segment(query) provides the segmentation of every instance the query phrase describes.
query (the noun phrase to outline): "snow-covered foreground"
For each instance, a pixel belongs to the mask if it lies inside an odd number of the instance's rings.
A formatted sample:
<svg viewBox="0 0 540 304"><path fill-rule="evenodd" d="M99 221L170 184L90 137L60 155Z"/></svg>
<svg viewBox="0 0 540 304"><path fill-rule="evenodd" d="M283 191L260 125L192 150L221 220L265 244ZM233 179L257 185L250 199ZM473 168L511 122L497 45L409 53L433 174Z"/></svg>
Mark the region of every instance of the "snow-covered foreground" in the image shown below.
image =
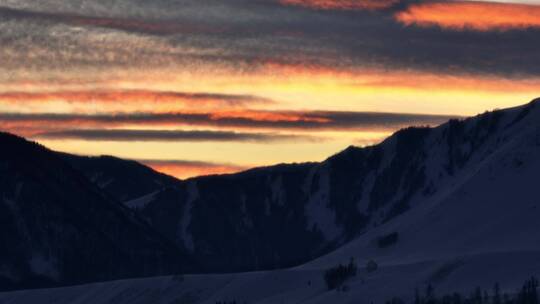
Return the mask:
<svg viewBox="0 0 540 304"><path fill-rule="evenodd" d="M427 284L433 284L436 293L467 292L478 286L489 290L497 281L505 291L514 292L524 280L533 275L540 276L540 110L538 105L527 118L516 124L511 124L519 110L511 111L503 119L508 126L484 145L484 152L478 153L467 168L454 177L439 181L444 188L388 223L371 228L368 232L334 252L299 267L287 270L225 275L202 275L166 277L109 282L64 288L14 292L0 294L0 303L87 303L91 304L112 303L213 303L235 300L239 303L372 303L382 303L394 296L411 299L415 288L424 289ZM328 291L323 278L323 270L341 263L347 263L353 256L361 268L357 276L347 282L348 291ZM398 232L399 241L383 249L377 245L376 238ZM363 267L371 258L379 264L379 269L368 274ZM432 144L434 151L438 145Z"/></svg>
<svg viewBox="0 0 540 304"><path fill-rule="evenodd" d="M361 270L357 277L347 282L348 292L328 291L322 277L322 269L300 269L255 273L224 275L204 275L177 277L165 277L118 281L63 288L13 292L0 295L0 303L74 303L78 304L125 303L141 304L152 303L212 303L235 300L239 303L369 303L382 303L395 295L411 299L415 287L423 288L430 281L436 288L436 292L469 291L476 285L490 290L495 282L499 282L503 288L512 292L528 277L533 274L540 274L540 251L487 253L475 255L462 255L452 258L426 261L408 264L387 264L371 275Z"/></svg>

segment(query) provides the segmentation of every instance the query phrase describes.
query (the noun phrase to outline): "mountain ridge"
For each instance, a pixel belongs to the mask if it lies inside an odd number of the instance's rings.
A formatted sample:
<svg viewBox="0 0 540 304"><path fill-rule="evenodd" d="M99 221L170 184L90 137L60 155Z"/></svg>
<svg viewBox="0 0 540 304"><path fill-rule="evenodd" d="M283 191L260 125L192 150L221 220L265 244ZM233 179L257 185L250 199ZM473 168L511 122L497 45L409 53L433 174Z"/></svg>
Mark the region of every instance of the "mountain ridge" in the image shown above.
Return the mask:
<svg viewBox="0 0 540 304"><path fill-rule="evenodd" d="M379 182L394 193L383 206L375 208L365 229L345 244L297 267L278 270L214 275L188 275L180 277L164 277L93 284L60 289L0 294L0 299L13 303L33 303L44 297L62 298L59 304L95 299L95 303L170 303L213 304L217 302L232 301L261 304L278 303L382 303L395 296L413 302L415 289L424 290L429 286L433 287L437 295L471 291L475 286L490 291L495 283L499 283L502 291L511 293L520 288L524 278L540 275L540 236L540 207L538 183L540 176L540 106L536 102L520 107L487 113L471 118L453 121L427 131L402 131L385 141L377 153L376 169L365 177L353 169L363 167L367 151L351 149L337 157L338 164L326 163L324 168L308 167L314 175L300 173L300 185L325 203L318 188L311 192L311 186L326 178L324 174L314 183L316 171L322 170L332 177L332 169L351 168L353 172L340 177L355 186L359 175L364 182L362 189L354 192L359 213L369 209L372 186ZM325 271L339 264L348 263L352 258L359 265L357 275L348 279L340 290L328 290L324 280ZM410 187L409 173L404 178L393 170L397 166L423 177L422 187ZM402 205L405 197L409 208L386 220L394 205ZM206 186L192 182L189 190L193 205L197 200L197 191ZM415 143L407 152L399 142L411 137ZM214 185L225 182L216 177L209 180ZM366 265L373 262L379 266L370 270ZM358 167L346 167L352 159ZM282 185L272 178L269 184ZM204 196L201 204L210 204ZM281 166L280 174L288 170ZM376 191L374 197L379 198L381 194ZM299 168L295 167L291 171L298 173ZM281 181L293 179L283 176ZM260 180L259 172L254 177ZM279 198L279 191L273 193Z"/></svg>
<svg viewBox="0 0 540 304"><path fill-rule="evenodd" d="M400 130L378 145L361 148L350 147L320 163L288 164L253 169L236 174L200 177L185 180L155 194L137 209L158 231L203 260L214 261L207 269L222 272L273 269L294 266L335 249L353 239L371 226L385 223L410 209L411 204L435 193L445 184L437 184L453 178L496 132L519 122L539 103L537 99L527 105L500 111L489 112L461 120L456 119L435 128L416 127ZM433 159L425 153L429 145L442 147L436 152L441 161ZM501 125L501 118L511 115L513 120ZM274 238L273 234L284 235L286 239ZM236 261L227 260L230 256L238 257ZM232 245L223 241L234 240Z"/></svg>
<svg viewBox="0 0 540 304"><path fill-rule="evenodd" d="M91 181L107 193L117 201L124 202L135 199L148 194L152 192L157 191L172 185L180 180L168 175L164 174L133 160L128 160L108 155L94 156L83 156L64 153L60 153L61 157L68 162L71 166L80 171Z"/></svg>
<svg viewBox="0 0 540 304"><path fill-rule="evenodd" d="M48 190L40 198L52 205L56 199L51 194L76 202L80 199L74 193L82 191L108 207L99 212L90 208L88 213L98 217L104 212L120 213L122 218L127 217L130 228L134 225L156 244L168 244L172 263L192 267L169 267L169 272L220 273L278 269L298 266L334 251L376 228L391 223L397 218L452 187L463 175L470 163L476 164L499 149L514 129L523 128L524 120L535 123L530 117L537 114L539 99L527 105L500 111L489 112L462 120L454 120L435 128L413 127L399 131L378 145L361 148L351 146L320 163L285 164L253 169L236 174L207 176L180 181L167 177L134 162L113 158L84 158L50 151L41 146L11 135L1 134L0 139L6 148L0 154L0 162L7 163L13 159L25 169L18 175L5 173L2 207L9 209L24 201L15 195L20 189L17 180L9 177L22 176L23 182L35 180ZM37 153L25 155L31 160L46 154L43 171L28 165L17 149L10 148L6 141L14 141ZM67 284L130 277L119 268L116 274L66 280ZM162 274L168 263L163 261L162 266L154 265L141 272L142 276ZM124 192L133 184L144 191L135 195ZM46 213L32 215L46 223ZM136 172L146 172L133 181L125 178L136 175ZM44 204L31 197L26 199L33 204ZM139 236L119 237L117 247L123 240ZM117 183L101 183L112 178L118 179ZM60 224L71 222L67 218L60 220ZM12 223L9 229L17 231L16 225ZM72 180L79 181L84 187L77 186ZM0 275L8 273L0 267ZM36 239L44 238L36 232ZM135 246L129 242L121 246ZM116 168L128 168L125 172ZM57 173L68 172L66 176Z"/></svg>
<svg viewBox="0 0 540 304"><path fill-rule="evenodd" d="M28 288L76 284L93 281L181 272L192 267L182 261L182 252L159 234L133 212L119 203L110 199L92 183L55 153L40 145L6 133L0 133L1 148L0 153L0 178L1 240L5 245L0 258L0 289Z"/></svg>

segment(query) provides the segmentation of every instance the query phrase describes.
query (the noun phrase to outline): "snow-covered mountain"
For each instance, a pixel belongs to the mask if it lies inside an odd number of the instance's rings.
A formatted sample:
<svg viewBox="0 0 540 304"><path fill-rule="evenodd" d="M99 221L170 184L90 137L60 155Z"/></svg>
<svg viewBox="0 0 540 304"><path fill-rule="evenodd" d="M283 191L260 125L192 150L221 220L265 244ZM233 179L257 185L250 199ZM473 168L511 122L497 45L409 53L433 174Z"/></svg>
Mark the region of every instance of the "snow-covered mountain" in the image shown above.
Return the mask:
<svg viewBox="0 0 540 304"><path fill-rule="evenodd" d="M532 103L524 107L487 113L463 121L453 120L438 128L409 128L398 132L379 145L363 148L351 147L321 163L311 163L260 168L233 175L202 177L180 182L163 190L151 193L128 203L158 231L202 261L207 272L231 272L276 269L298 265L335 249L373 228L388 222L419 204L433 199L449 191L463 176L504 145L507 139L518 135L518 129L538 103Z"/></svg>
<svg viewBox="0 0 540 304"><path fill-rule="evenodd" d="M395 296L412 298L414 289L433 283L437 292L468 291L476 286L489 288L496 282L511 292L529 275L540 275L540 187L540 100L521 107L487 113L461 121L455 120L436 128L412 128L400 131L379 145L366 148L349 148L321 163L286 165L257 169L234 175L205 177L188 180L143 197L131 206L157 230L201 260L206 268L217 271L280 267L304 263L300 266L281 270L219 275L191 275L111 282L50 290L26 291L0 294L0 303L43 303L42 299L50 299L56 303L213 303L234 300L244 303L379 303ZM347 263L352 256L360 266L358 275L347 282L348 292L328 291L323 280L323 271L340 263ZM363 267L370 260L376 261L380 269L370 273Z"/></svg>
<svg viewBox="0 0 540 304"><path fill-rule="evenodd" d="M75 284L95 281L165 274L173 274L184 271L193 271L194 264L176 246L165 239L132 211L109 197L65 161L62 156L43 147L12 135L0 132L0 290Z"/></svg>
<svg viewBox="0 0 540 304"><path fill-rule="evenodd" d="M431 282L439 292L467 290L475 286L489 287L496 282L512 292L527 276L540 274L540 187L540 101L521 107L488 113L461 121L453 121L434 129L408 129L399 132L378 146L367 148L350 148L320 164L309 164L258 169L237 175L208 177L189 180L152 196L137 208L159 230L194 252L208 257L218 253L236 258L250 258L261 263L265 256L256 256L257 250L268 250L268 256L283 261L280 250L315 255L324 243L327 249L352 240L335 251L301 266L284 270L220 275L195 275L121 281L50 290L28 291L0 294L0 300L9 303L42 303L41 299L54 299L55 303L166 303L214 303L233 299L248 303L359 303L380 302L396 295L411 299L414 288L421 288ZM380 268L370 274L361 266L358 275L347 282L348 292L328 291L323 281L323 271L339 263L346 263L353 256L360 266L373 258ZM272 228L275 239L265 238Z"/></svg>

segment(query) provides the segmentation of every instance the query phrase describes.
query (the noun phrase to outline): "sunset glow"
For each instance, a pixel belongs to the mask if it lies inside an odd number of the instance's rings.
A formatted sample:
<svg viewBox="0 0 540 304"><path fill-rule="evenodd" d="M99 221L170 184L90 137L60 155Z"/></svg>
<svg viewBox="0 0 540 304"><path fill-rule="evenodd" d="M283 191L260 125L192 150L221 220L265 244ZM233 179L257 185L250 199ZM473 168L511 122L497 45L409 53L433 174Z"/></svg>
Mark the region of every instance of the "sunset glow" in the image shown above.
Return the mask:
<svg viewBox="0 0 540 304"><path fill-rule="evenodd" d="M236 173L247 169L250 167L244 167L225 164L221 164L200 162L162 161L148 160L140 160L138 161L152 168L157 171L173 176L183 179L195 176L199 176L215 174L227 174Z"/></svg>
<svg viewBox="0 0 540 304"><path fill-rule="evenodd" d="M540 95L540 70L535 63L540 57L540 19L540 5L527 4L463 1L427 2L384 1L274 0L247 3L242 1L202 5L195 2L180 3L160 1L134 6L127 0L113 4L103 1L85 5L78 0L69 5L59 0L34 1L0 1L0 128L37 141L53 149L80 154L94 155L107 154L139 160L157 170L182 178L200 175L237 172L248 168L283 162L319 161L351 145L369 145L379 142L396 130L413 125L438 125L451 118L472 115L489 110L523 104Z"/></svg>

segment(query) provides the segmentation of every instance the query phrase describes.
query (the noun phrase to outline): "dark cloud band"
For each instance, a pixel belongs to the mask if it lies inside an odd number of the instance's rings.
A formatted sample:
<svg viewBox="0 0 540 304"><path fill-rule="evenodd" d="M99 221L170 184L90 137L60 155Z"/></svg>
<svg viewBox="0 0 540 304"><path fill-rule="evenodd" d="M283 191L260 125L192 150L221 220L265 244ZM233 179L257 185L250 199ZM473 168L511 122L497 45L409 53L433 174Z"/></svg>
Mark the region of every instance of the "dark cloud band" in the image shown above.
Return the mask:
<svg viewBox="0 0 540 304"><path fill-rule="evenodd" d="M436 125L441 124L457 116L413 114L362 112L338 112L324 111L302 112L250 111L239 116L232 113L227 113L216 115L216 113L144 113L122 114L98 114L94 115L74 114L40 114L0 113L0 123L55 123L102 124L117 126L127 124L156 125L162 124L171 125L211 126L220 127L238 127L251 129L302 130L320 131L329 130L349 130L353 131L364 130L395 130L401 127L413 125Z"/></svg>
<svg viewBox="0 0 540 304"><path fill-rule="evenodd" d="M210 9L211 5L199 4L199 14L171 16L148 15L136 17L132 13L121 17L98 17L75 13L53 13L6 7L0 8L0 16L5 20L15 20L14 28L24 34L11 37L7 31L0 33L0 42L10 48L9 54L1 54L0 63L6 64L10 57L32 47L41 51L54 46L47 58L40 58L40 65L74 66L83 65L100 66L105 69L113 64L134 65L149 69L157 64L182 66L190 62L212 65L224 64L249 70L258 64L274 62L299 66L318 66L331 67L338 70L370 67L419 70L447 74L497 75L515 79L522 77L540 77L540 65L533 63L540 62L540 29L527 27L511 28L503 32L496 28L479 31L470 26L459 28L452 27L420 26L415 17L405 25L396 16L417 4L430 3L434 1L390 1L392 9L379 11L345 9L324 11L307 9L282 4L278 1L257 1L251 4L235 0L219 7L228 9L218 18L210 18L215 12ZM70 52L59 52L65 42L45 32L39 38L17 44L13 41L24 35L29 21L92 29L97 27L153 36L171 48L163 52L154 52L144 49L144 60L138 60L143 50L124 49L120 46L106 47L85 40L83 36L68 44ZM152 2L147 9L159 10L159 5L168 6L162 1ZM455 6L454 1L436 1L442 8ZM339 1L306 1L300 3L335 3ZM138 44L138 37L133 37L128 43ZM488 3L478 3L477 6L494 7ZM197 49L196 53L185 52L185 49ZM89 48L98 54L88 53ZM42 52L33 52L34 57Z"/></svg>
<svg viewBox="0 0 540 304"><path fill-rule="evenodd" d="M313 138L301 136L261 133L247 133L214 131L182 131L160 130L130 130L108 129L73 129L69 130L63 130L39 133L33 138L44 139L76 139L92 141L155 141L178 142L268 142L300 140L313 140Z"/></svg>
<svg viewBox="0 0 540 304"><path fill-rule="evenodd" d="M150 20L130 18L119 18L91 16L76 14L44 12L37 11L16 9L0 6L0 17L7 19L20 19L34 21L41 21L58 23L75 26L89 26L107 28L124 31L158 35L184 34L203 33L218 33L220 30L198 24L189 23L176 20Z"/></svg>
<svg viewBox="0 0 540 304"><path fill-rule="evenodd" d="M66 91L44 92L0 92L0 101L6 102L17 103L40 102L45 103L54 100L77 103L97 102L108 103L130 103L151 102L149 103L169 102L198 105L205 103L220 105L232 105L265 104L274 103L269 99L257 96L236 94L226 94L198 92L194 93L186 92L157 91L147 90L83 90L81 91Z"/></svg>

